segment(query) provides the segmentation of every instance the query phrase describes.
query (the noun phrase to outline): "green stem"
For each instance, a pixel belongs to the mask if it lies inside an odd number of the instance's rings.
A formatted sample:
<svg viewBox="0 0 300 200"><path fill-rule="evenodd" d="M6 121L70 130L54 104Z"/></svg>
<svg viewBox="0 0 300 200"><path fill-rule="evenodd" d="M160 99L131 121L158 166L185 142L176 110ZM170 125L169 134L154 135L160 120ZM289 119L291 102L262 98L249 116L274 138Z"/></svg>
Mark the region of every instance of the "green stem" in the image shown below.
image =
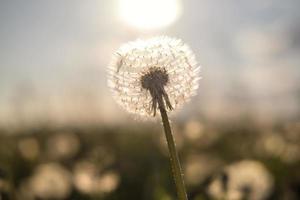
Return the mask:
<svg viewBox="0 0 300 200"><path fill-rule="evenodd" d="M160 111L163 124L164 130L166 137L167 140L170 157L172 172L176 187L179 200L187 200L187 196L183 178L183 175L179 160L178 154L176 150L176 147L174 138L171 129L168 117L164 103L162 99L163 98L159 98L158 103Z"/></svg>

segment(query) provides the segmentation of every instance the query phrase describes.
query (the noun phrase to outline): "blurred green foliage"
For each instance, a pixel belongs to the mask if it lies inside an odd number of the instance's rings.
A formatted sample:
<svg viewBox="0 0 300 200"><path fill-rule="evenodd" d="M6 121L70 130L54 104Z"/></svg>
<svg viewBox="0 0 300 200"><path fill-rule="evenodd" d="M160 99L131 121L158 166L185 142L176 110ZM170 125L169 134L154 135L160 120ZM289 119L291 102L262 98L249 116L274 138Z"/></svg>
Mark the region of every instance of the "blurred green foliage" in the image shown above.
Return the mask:
<svg viewBox="0 0 300 200"><path fill-rule="evenodd" d="M13 132L2 130L0 136L0 189L2 199L69 199L75 200L94 199L117 200L123 199L164 200L176 199L174 187L170 172L168 156L162 131L158 125L148 124L140 126L130 124L129 126L107 127L55 128L43 127L27 129L20 129ZM189 128L187 124L181 123L174 127L175 135L178 145L180 157L185 170L189 199L199 200L214 199L208 192L208 188L215 176L221 172L226 165L243 160L255 160L265 166L274 179L274 186L269 195L266 199L280 199L295 200L300 198L300 156L299 152L300 136L300 125L296 122L264 126L247 121L227 125L219 124L214 126L208 123L201 123L201 129ZM54 192L53 187L47 188L47 183L42 182L55 181L48 185L60 183L48 178L34 179L42 170L42 166L51 163L59 164L62 172L68 174L69 181L65 181L67 190ZM197 164L199 158L204 158L205 162L200 162L198 167L188 167L192 163ZM82 166L95 166L82 168L81 174L75 175ZM110 178L100 179L107 174L114 174ZM35 186L33 180L39 180L39 186ZM43 191L46 195L49 188L50 194L43 196ZM188 132L194 131L195 136ZM43 187L40 190L33 187ZM51 192L57 193L51 197ZM100 185L93 186L94 182ZM87 175L89 172L92 176Z"/></svg>

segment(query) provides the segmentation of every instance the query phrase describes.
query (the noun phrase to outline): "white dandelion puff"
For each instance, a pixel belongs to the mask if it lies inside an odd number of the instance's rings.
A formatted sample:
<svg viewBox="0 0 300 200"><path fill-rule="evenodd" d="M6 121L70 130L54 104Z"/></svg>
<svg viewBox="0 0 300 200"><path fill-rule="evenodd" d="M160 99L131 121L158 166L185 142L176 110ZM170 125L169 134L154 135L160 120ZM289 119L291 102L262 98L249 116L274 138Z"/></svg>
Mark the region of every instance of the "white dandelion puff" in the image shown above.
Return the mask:
<svg viewBox="0 0 300 200"><path fill-rule="evenodd" d="M155 37L147 40L138 40L122 45L114 56L114 58L109 67L108 83L113 92L115 98L118 103L130 113L146 116L150 116L155 115L160 99L166 106L170 110L176 109L189 100L191 96L195 95L198 87L199 75L200 67L198 66L194 55L188 46L178 39L167 37Z"/></svg>

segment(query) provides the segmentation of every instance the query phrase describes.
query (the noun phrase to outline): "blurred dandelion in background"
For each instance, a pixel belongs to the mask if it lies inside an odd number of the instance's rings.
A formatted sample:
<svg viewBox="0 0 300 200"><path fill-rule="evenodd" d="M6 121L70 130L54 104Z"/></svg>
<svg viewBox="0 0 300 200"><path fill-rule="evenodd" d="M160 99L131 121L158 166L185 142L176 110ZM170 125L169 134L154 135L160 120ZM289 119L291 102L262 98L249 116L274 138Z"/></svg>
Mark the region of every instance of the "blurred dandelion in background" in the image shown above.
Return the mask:
<svg viewBox="0 0 300 200"><path fill-rule="evenodd" d="M78 152L80 148L80 142L78 138L75 134L66 132L60 132L56 133L48 139L46 146L49 157L55 159L68 159L74 157Z"/></svg>
<svg viewBox="0 0 300 200"><path fill-rule="evenodd" d="M300 152L300 148L298 143L298 139L294 135L290 135L291 133L291 132L287 132L285 133L287 134L282 134L278 132L271 131L267 131L260 136L260 138L257 143L256 146L258 153L263 154L271 158L278 158L282 160L282 162L288 163L291 164L296 163L300 160L300 156L298 152ZM288 137L292 136L292 140ZM292 132L293 134L296 132Z"/></svg>
<svg viewBox="0 0 300 200"><path fill-rule="evenodd" d="M73 179L75 187L80 191L84 193L90 193L94 191L94 180L98 173L97 172L98 170L96 165L90 162L86 161L81 161L75 165L74 172L74 177Z"/></svg>
<svg viewBox="0 0 300 200"><path fill-rule="evenodd" d="M116 172L112 171L100 172L99 167L93 163L92 163L88 161L83 161L76 164L74 170L74 177L73 179L75 187L81 192L87 194L94 194L103 195L113 191L116 189L119 183L119 176Z"/></svg>
<svg viewBox="0 0 300 200"><path fill-rule="evenodd" d="M71 191L72 187L71 175L69 171L59 164L55 163L49 163L47 164L42 164L38 166L33 175L29 180L29 186L33 195L37 198L46 199L62 199L68 197Z"/></svg>
<svg viewBox="0 0 300 200"><path fill-rule="evenodd" d="M243 160L225 167L222 173L214 178L209 188L209 193L212 197L217 199L240 200L246 199L249 200L264 200L269 196L272 191L274 183L273 177L263 164L257 161L251 160Z"/></svg>

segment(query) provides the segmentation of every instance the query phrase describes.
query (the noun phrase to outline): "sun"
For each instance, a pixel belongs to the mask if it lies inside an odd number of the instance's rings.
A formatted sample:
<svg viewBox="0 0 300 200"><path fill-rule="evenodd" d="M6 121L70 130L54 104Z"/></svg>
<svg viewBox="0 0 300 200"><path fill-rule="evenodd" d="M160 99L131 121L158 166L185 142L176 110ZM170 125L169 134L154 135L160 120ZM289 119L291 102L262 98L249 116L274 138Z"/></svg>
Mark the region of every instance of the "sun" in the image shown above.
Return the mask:
<svg viewBox="0 0 300 200"><path fill-rule="evenodd" d="M181 12L181 4L180 0L119 0L119 11L121 19L126 23L131 26L133 26L139 29L156 29L165 27L172 24L180 16Z"/></svg>

